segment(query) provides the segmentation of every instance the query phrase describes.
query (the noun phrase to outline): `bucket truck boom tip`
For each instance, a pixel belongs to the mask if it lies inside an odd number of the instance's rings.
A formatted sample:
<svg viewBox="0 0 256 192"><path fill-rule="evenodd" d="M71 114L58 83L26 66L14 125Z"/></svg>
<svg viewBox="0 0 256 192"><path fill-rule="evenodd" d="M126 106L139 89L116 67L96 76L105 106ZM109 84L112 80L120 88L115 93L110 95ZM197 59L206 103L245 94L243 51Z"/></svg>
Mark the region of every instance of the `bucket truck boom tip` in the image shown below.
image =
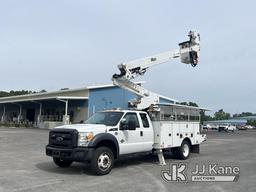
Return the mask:
<svg viewBox="0 0 256 192"><path fill-rule="evenodd" d="M160 101L157 95L151 92L132 82L131 79L133 79L140 75L144 75L145 73L150 67L167 62L173 59L180 57L181 63L190 64L194 67L198 64L199 60L200 44L200 34L195 31L189 31L188 36L190 40L180 43L179 44L179 49L173 51L169 51L161 53L140 59L135 60L119 64L117 69L121 70L119 74L114 74L112 77L113 84L114 84L120 87L128 90L134 93L139 96L138 102L133 102L140 105L134 106L138 108L136 109L141 109L149 107L149 104L155 104Z"/></svg>

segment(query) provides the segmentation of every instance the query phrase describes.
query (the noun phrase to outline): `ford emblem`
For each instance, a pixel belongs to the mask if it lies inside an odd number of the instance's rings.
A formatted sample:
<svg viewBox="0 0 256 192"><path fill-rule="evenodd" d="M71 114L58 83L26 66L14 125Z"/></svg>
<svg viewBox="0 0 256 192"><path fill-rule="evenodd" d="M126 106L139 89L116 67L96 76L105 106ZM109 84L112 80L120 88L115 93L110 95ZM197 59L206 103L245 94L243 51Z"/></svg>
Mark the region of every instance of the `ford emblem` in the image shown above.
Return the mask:
<svg viewBox="0 0 256 192"><path fill-rule="evenodd" d="M61 138L60 136L56 138L56 141L63 141L64 140L62 136Z"/></svg>

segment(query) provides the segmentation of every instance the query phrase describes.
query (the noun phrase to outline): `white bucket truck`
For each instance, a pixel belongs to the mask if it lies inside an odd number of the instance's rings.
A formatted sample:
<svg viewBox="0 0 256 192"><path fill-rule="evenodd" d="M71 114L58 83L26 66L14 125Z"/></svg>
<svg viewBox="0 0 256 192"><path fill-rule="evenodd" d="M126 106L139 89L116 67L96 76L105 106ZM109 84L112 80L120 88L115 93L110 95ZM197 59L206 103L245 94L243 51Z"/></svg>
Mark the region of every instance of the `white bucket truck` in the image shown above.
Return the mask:
<svg viewBox="0 0 256 192"><path fill-rule="evenodd" d="M174 155L181 159L187 159L191 152L199 153L199 144L206 139L205 135L200 134L200 108L174 104L160 104L158 95L149 91L130 81L138 75L143 75L149 67L166 62L174 58L180 57L182 62L193 66L197 65L199 57L199 34L191 30L189 33L190 40L179 44L181 49L171 52L167 52L122 64L118 66L121 72L120 74L115 74L112 79L114 84L138 94L138 99L130 102L133 109L129 110L114 109L98 112L88 119L85 124L67 125L57 127L50 131L49 136L49 143L46 147L46 154L52 157L55 164L61 167L69 167L74 161L79 162L90 162L92 170L98 175L108 174L111 170L114 164L114 160L123 155L145 152L157 152L160 164L164 166L165 162L163 154L163 150L171 150Z"/></svg>

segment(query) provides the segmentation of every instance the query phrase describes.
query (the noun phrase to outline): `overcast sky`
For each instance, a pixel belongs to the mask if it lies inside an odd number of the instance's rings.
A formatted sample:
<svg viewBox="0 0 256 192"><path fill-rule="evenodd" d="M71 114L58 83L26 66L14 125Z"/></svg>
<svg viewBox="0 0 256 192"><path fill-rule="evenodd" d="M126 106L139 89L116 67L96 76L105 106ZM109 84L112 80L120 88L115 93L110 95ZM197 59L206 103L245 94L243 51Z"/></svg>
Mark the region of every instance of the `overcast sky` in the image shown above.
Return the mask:
<svg viewBox="0 0 256 192"><path fill-rule="evenodd" d="M18 90L25 89L38 91L42 89L49 91L58 90L65 87L72 88L84 87L89 85L110 84L112 74L117 72L117 64L127 61L178 48L178 43L187 40L187 33L191 28L199 31L201 35L201 57L200 64L195 68L180 63L178 59L172 61L150 69L143 77L137 80L146 80L145 87L153 91L181 101L193 101L202 106L217 110L221 108L228 112L235 113L246 111L256 112L256 67L255 63L256 49L255 1L247 1L199 0L195 1L175 0L129 0L125 1L115 0L102 1L96 0L36 0L0 0L0 90Z"/></svg>

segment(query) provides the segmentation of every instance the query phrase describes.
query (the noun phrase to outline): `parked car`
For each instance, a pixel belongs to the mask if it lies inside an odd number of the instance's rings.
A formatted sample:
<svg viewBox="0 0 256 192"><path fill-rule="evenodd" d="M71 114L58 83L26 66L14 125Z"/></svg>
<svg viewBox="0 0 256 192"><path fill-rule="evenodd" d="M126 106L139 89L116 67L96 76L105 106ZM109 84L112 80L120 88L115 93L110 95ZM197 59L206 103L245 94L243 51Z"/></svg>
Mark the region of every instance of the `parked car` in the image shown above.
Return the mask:
<svg viewBox="0 0 256 192"><path fill-rule="evenodd" d="M238 130L247 130L247 126L245 125L241 125L237 126Z"/></svg>
<svg viewBox="0 0 256 192"><path fill-rule="evenodd" d="M214 130L218 130L218 127L220 126L213 124L212 123L211 129Z"/></svg>
<svg viewBox="0 0 256 192"><path fill-rule="evenodd" d="M218 131L220 132L222 131L229 132L227 131L232 131L232 132L236 131L236 126L234 126L230 124L222 124L224 125L219 125Z"/></svg>
<svg viewBox="0 0 256 192"><path fill-rule="evenodd" d="M210 129L210 125L208 124L204 125L203 126L203 130L207 130Z"/></svg>
<svg viewBox="0 0 256 192"><path fill-rule="evenodd" d="M245 125L246 128L249 129L254 129L254 126L249 125Z"/></svg>
<svg viewBox="0 0 256 192"><path fill-rule="evenodd" d="M214 130L218 130L218 126L213 124L207 124L203 126L204 131L206 129L207 130L211 129Z"/></svg>

